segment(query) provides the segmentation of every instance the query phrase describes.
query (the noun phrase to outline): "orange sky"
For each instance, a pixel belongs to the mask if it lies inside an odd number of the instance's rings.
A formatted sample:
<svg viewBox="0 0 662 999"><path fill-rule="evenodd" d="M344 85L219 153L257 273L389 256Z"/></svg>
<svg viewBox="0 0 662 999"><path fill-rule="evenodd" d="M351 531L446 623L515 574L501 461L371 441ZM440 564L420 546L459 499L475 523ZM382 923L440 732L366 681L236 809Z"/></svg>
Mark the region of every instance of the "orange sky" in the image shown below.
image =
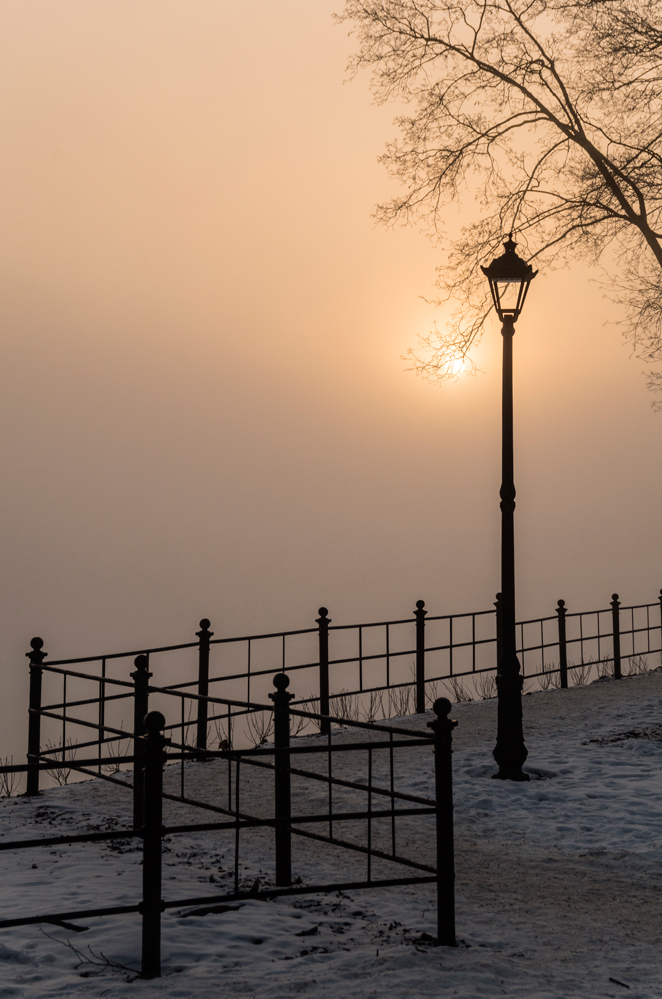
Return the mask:
<svg viewBox="0 0 662 999"><path fill-rule="evenodd" d="M0 405L2 617L0 648L10 697L25 697L27 640L39 632L53 657L190 639L202 614L211 617L217 635L309 625L323 602L337 623L405 616L422 596L433 614L489 607L499 583L499 332L490 325L478 358L485 374L436 389L405 373L400 356L436 315L418 296L432 296L438 252L417 231L375 229L370 214L394 189L376 160L389 136L394 109L372 107L366 79L343 85L351 40L330 19L336 0L288 0L229 5L218 0L4 0L0 5L0 219ZM519 606L522 616L550 612L561 595L572 609L604 606L615 589L627 603L654 600L662 582L659 530L661 416L652 414L639 363L631 360L591 274L581 268L537 277L516 332L516 461Z"/></svg>

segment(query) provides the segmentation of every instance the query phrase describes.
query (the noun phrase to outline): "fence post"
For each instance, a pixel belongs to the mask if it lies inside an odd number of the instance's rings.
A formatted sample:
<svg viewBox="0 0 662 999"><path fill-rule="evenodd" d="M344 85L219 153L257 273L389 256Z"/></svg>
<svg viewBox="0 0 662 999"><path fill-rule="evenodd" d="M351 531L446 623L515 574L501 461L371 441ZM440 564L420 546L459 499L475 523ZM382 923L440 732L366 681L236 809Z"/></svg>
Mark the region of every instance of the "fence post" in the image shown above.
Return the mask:
<svg viewBox="0 0 662 999"><path fill-rule="evenodd" d="M143 654L136 657L134 661L135 669L131 676L134 681L134 725L133 744L134 766L133 791L133 829L138 829L142 827L144 822L144 762L143 757L144 749L145 719L148 712L148 689L149 679L152 675L148 670L148 657Z"/></svg>
<svg viewBox="0 0 662 999"><path fill-rule="evenodd" d="M164 750L167 741L162 734L166 719L159 711L153 711L146 716L144 724L147 734L143 736L144 752L144 817L143 840L143 897L139 910L142 916L142 956L141 977L154 978L161 976L160 947L160 928L163 905L161 897L162 841L163 834L162 817L162 794L163 768L166 757Z"/></svg>
<svg viewBox="0 0 662 999"><path fill-rule="evenodd" d="M619 613L620 605L618 593L613 593L611 602L613 629L613 648L614 670L614 679L621 679L621 659L620 636L620 618Z"/></svg>
<svg viewBox="0 0 662 999"><path fill-rule="evenodd" d="M433 710L437 717L427 725L434 731L436 822L437 896L437 941L439 945L456 946L455 926L453 802L452 777L452 730L458 723L448 717L452 704L447 698L439 698L434 702Z"/></svg>
<svg viewBox="0 0 662 999"><path fill-rule="evenodd" d="M559 664L560 668L560 685L562 689L567 689L568 683L567 650L566 627L566 615L567 611L564 599L559 599L557 603L558 627Z"/></svg>
<svg viewBox="0 0 662 999"><path fill-rule="evenodd" d="M275 880L277 886L289 886L291 882L291 784L289 747L290 743L290 719L289 702L295 696L287 692L290 681L286 673L280 673L274 675L273 682L277 692L269 694L274 703L275 788L275 814L276 822L275 833L276 875Z"/></svg>
<svg viewBox="0 0 662 999"><path fill-rule="evenodd" d="M43 640L37 636L30 641L32 651L25 654L30 661L29 713L28 724L28 750L27 757L28 763L36 764L27 771L27 781L26 794L30 796L39 795L39 771L38 766L40 754L40 737L42 678L41 664L48 654L41 651L43 646Z"/></svg>
<svg viewBox="0 0 662 999"><path fill-rule="evenodd" d="M502 644L503 632L502 609L502 593L498 591L494 604L496 611L496 649L497 669L502 657Z"/></svg>
<svg viewBox="0 0 662 999"><path fill-rule="evenodd" d="M198 696L206 699L208 692L210 640L214 633L209 630L210 623L209 619L203 618L200 622L200 631L196 633L199 642ZM207 751L208 704L206 700L199 700L197 712L197 738L196 745L198 750Z"/></svg>
<svg viewBox="0 0 662 999"><path fill-rule="evenodd" d="M425 713L425 617L427 613L425 609L425 602L419 599L416 603L416 609L414 613L416 620L416 713Z"/></svg>
<svg viewBox="0 0 662 999"><path fill-rule="evenodd" d="M316 619L319 629L318 633L319 641L319 680L320 714L326 716L330 714L329 697L329 648L328 637L330 620L327 607L320 607L318 612L320 616ZM330 731L330 721L326 718L320 722L320 733L327 736Z"/></svg>

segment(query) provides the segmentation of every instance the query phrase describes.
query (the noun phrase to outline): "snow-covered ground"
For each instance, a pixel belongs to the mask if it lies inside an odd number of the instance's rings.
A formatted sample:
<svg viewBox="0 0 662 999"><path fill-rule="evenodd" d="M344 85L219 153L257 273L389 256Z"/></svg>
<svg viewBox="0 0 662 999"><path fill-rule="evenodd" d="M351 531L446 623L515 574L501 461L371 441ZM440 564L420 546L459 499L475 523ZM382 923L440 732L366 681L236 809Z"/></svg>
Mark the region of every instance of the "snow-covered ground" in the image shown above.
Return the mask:
<svg viewBox="0 0 662 999"><path fill-rule="evenodd" d="M490 780L497 706L494 700L456 705L452 714L460 721L454 737L458 949L434 948L425 936L434 934L434 888L429 885L232 904L226 911L194 915L171 909L163 917L163 978L149 982L135 978L140 961L140 918L132 915L78 921L84 932L48 925L0 930L0 997L195 997L199 999L255 995L267 999L303 994L332 998L457 996L463 999L504 995L540 999L566 999L617 996L658 999L662 996L662 672L524 696L525 732L533 781L522 785ZM140 890L140 855L135 842L0 853L4 917L137 902ZM103 782L94 781L46 790L38 800L15 798L0 802L0 836L5 839L129 825L130 793ZM217 833L174 836L166 843L163 895L170 898L219 893L231 887L232 841ZM341 874L338 855L326 846L295 839L294 872L306 880L335 881ZM271 881L272 832L256 832L241 858L242 884ZM409 751L398 778L416 794L432 789L432 756L427 748ZM428 821L409 826L403 845L425 859L433 849ZM218 780L221 764L200 764L189 779L198 794ZM167 805L165 822L179 821L186 813L181 805ZM253 794L269 794L269 781L254 777ZM360 857L353 855L344 872L359 877ZM424 728L429 716L402 720L407 727ZM352 755L343 753L345 773L352 774ZM167 782L178 779L174 766L166 771Z"/></svg>

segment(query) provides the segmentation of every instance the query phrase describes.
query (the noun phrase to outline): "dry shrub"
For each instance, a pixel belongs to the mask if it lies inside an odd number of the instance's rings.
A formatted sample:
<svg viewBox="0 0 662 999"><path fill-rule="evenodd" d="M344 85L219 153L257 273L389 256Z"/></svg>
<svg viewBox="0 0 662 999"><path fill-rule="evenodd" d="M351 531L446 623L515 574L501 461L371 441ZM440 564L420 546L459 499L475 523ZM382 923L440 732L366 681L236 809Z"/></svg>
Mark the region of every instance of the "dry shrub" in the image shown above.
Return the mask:
<svg viewBox="0 0 662 999"><path fill-rule="evenodd" d="M63 748L62 739L57 743L51 741L46 743L46 749L49 755L57 756L62 763L69 763L74 761L76 753L77 745L69 738ZM66 767L53 767L53 769L47 768L45 772L61 786L65 786L68 782L71 771L71 769ZM53 763L58 762L54 758Z"/></svg>
<svg viewBox="0 0 662 999"><path fill-rule="evenodd" d="M342 725L342 720L355 721L359 721L360 706L358 697L349 693L348 691L342 690L339 694L333 695L330 699L330 714L334 718Z"/></svg>
<svg viewBox="0 0 662 999"><path fill-rule="evenodd" d="M444 691L441 689L438 681L431 681L426 683L425 692L426 690L426 701L430 708L435 702L439 697L444 696Z"/></svg>
<svg viewBox="0 0 662 999"><path fill-rule="evenodd" d="M255 711L247 714L246 718L249 736L255 748L267 742L273 728L273 712L269 711Z"/></svg>
<svg viewBox="0 0 662 999"><path fill-rule="evenodd" d="M612 678L614 674L614 665L613 660L607 660L605 661L597 662L596 666L599 678ZM589 662L592 663L596 660L590 658Z"/></svg>
<svg viewBox="0 0 662 999"><path fill-rule="evenodd" d="M589 680L593 662L589 660L589 662L576 665L569 664L568 668L572 679L573 685L586 685Z"/></svg>
<svg viewBox="0 0 662 999"><path fill-rule="evenodd" d="M490 699L496 696L497 692L495 675L487 673L481 673L476 675L476 685L477 691L481 699Z"/></svg>
<svg viewBox="0 0 662 999"><path fill-rule="evenodd" d="M215 740L217 749L221 751L230 750L232 747L230 724L226 722L224 726L222 719L214 717L210 720L214 727Z"/></svg>
<svg viewBox="0 0 662 999"><path fill-rule="evenodd" d="M628 671L627 675L632 676L646 674L649 670L647 657L643 655L635 655L630 657L628 665Z"/></svg>
<svg viewBox="0 0 662 999"><path fill-rule="evenodd" d="M471 694L464 686L458 677L449 677L445 682L448 686L452 695L452 700L456 703L473 701Z"/></svg>
<svg viewBox="0 0 662 999"><path fill-rule="evenodd" d="M560 673L548 665L546 669L543 665L543 672L537 676L541 690L547 690L551 688L560 688Z"/></svg>
<svg viewBox="0 0 662 999"><path fill-rule="evenodd" d="M0 797L11 797L13 793L17 788L20 782L21 777L21 773L0 772ZM5 757L2 764L4 766L13 766L13 755L9 758Z"/></svg>
<svg viewBox="0 0 662 999"><path fill-rule="evenodd" d="M403 686L393 687L388 689L389 710L389 717L400 717L412 714L415 706L415 688L413 684L409 684Z"/></svg>
<svg viewBox="0 0 662 999"><path fill-rule="evenodd" d="M318 719L297 715L291 715L291 734L294 738L299 735L310 725L317 728L319 724ZM312 714L319 714L319 700L313 700L303 704L298 705L299 709L304 710L308 709Z"/></svg>
<svg viewBox="0 0 662 999"><path fill-rule="evenodd" d="M369 701L363 706L362 711L363 719L367 722L372 724L378 720L384 718L383 691L379 690L371 691L369 697Z"/></svg>
<svg viewBox="0 0 662 999"><path fill-rule="evenodd" d="M186 751L193 752L197 750L197 711L194 719L193 713L194 709L194 705L192 701L188 701L186 708L185 716L181 718L178 726L181 732L181 748ZM175 730L173 728L173 737Z"/></svg>
<svg viewBox="0 0 662 999"><path fill-rule="evenodd" d="M103 743L110 761L102 765L102 772L109 774L116 774L120 772L123 758L128 755L131 747L131 737L122 737ZM123 723L120 723L120 730L123 730Z"/></svg>

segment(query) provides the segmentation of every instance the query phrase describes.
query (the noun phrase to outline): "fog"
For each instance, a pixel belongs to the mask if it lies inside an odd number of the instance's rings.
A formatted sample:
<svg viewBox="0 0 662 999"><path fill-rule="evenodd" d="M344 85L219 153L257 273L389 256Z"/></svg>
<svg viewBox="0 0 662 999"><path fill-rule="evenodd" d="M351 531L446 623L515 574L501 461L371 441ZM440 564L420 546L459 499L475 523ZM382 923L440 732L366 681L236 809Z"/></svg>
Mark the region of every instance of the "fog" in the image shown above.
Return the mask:
<svg viewBox="0 0 662 999"><path fill-rule="evenodd" d="M25 752L28 644L39 633L51 659L191 640L201 617L207 615L217 636L309 626L324 603L336 624L407 616L422 597L433 614L489 608L499 587L500 334L491 321L476 358L483 373L435 388L414 377L401 357L444 314L430 306L440 252L417 230L375 228L373 206L397 190L376 160L394 131L394 108L373 107L366 80L343 83L352 40L330 20L336 0L262 0L232 7L214 0L20 1L0 6L1 239L0 252L1 655L4 680L2 754ZM654 601L662 583L659 517L661 420L651 409L641 365L627 354L613 306L604 300L594 272L578 266L536 277L515 337L515 384L518 608L521 617L551 612L561 596L572 610L606 606L614 590L625 603Z"/></svg>

